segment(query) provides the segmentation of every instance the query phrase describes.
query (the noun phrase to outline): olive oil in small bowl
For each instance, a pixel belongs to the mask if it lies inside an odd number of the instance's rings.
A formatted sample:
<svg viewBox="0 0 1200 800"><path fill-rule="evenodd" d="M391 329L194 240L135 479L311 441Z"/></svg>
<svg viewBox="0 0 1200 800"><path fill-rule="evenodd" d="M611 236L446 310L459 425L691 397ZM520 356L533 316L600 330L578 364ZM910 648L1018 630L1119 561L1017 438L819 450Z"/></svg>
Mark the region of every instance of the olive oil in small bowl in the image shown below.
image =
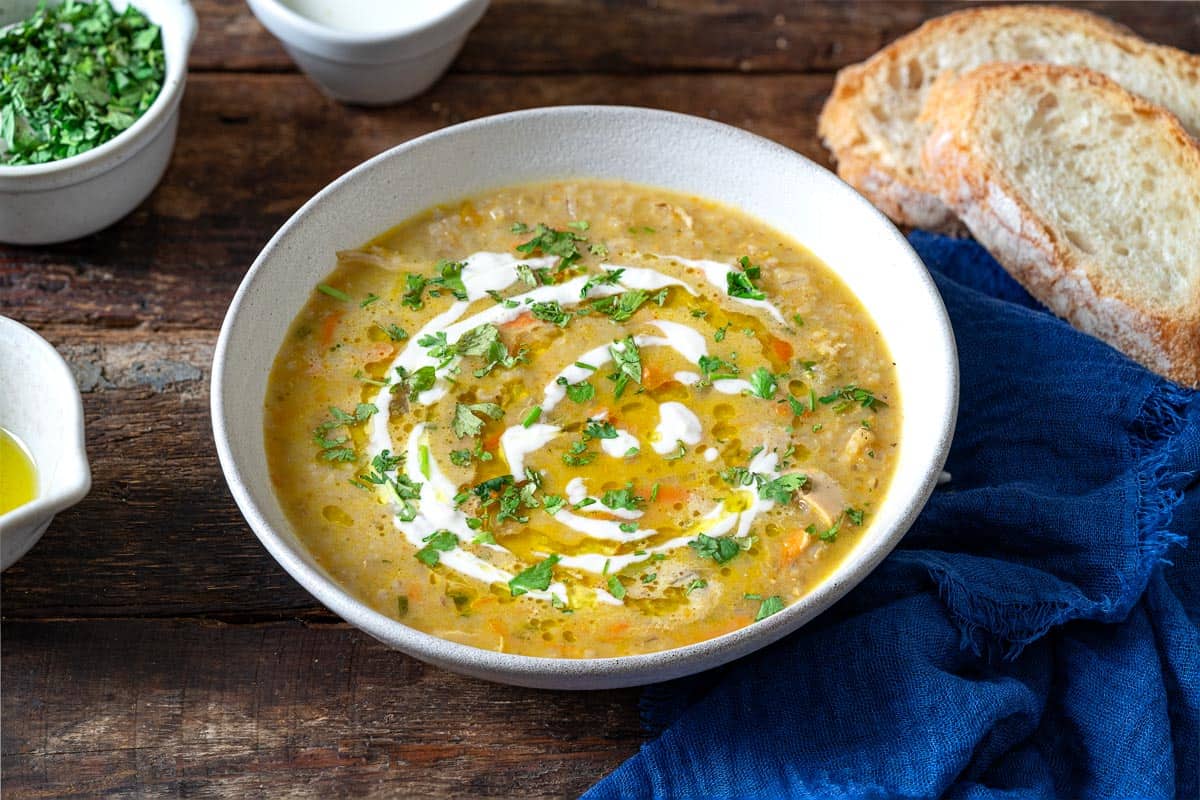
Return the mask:
<svg viewBox="0 0 1200 800"><path fill-rule="evenodd" d="M30 502L37 496L37 474L32 457L19 438L0 426L0 514L4 514Z"/></svg>
<svg viewBox="0 0 1200 800"><path fill-rule="evenodd" d="M69 366L49 342L17 321L0 316L0 507L0 571L9 567L34 546L58 513L81 501L91 487L91 476L84 443L84 422L81 395Z"/></svg>

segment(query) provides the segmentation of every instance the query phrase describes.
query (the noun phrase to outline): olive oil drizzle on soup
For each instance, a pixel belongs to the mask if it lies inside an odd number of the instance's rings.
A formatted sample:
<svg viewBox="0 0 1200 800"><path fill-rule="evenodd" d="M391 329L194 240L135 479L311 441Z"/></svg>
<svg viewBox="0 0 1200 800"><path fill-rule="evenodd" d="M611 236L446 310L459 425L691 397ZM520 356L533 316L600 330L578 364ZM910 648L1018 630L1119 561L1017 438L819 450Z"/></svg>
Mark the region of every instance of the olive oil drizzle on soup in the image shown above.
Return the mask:
<svg viewBox="0 0 1200 800"><path fill-rule="evenodd" d="M272 481L296 532L331 575L373 608L429 633L477 647L536 656L610 657L668 649L721 635L779 612L818 584L863 535L885 493L897 454L900 413L893 363L870 317L834 274L802 246L742 213L700 198L616 182L582 180L512 187L430 210L355 251L338 253L338 264L295 320L269 377L265 432Z"/></svg>

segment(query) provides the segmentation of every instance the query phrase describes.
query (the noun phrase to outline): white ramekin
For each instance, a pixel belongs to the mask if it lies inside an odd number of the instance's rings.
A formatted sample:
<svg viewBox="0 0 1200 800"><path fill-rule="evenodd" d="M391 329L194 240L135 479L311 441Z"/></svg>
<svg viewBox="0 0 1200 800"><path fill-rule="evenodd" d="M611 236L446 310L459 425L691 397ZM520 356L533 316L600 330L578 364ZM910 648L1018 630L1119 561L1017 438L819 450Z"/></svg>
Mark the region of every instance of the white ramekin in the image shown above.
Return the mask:
<svg viewBox="0 0 1200 800"><path fill-rule="evenodd" d="M393 148L341 176L298 210L265 247L246 275L225 318L214 356L211 398L216 446L233 496L257 536L282 567L330 609L384 643L436 665L485 679L545 688L597 689L665 680L714 667L773 642L815 617L856 585L895 547L931 494L948 453L958 402L958 365L952 330L934 281L902 234L859 194L828 171L785 147L729 126L692 116L639 108L581 106L514 112L452 126ZM497 653L459 644L413 629L370 608L334 580L303 547L276 498L267 463L263 427L268 373L290 325L316 285L336 266L336 251L355 248L427 208L502 186L575 177L618 179L702 196L737 207L804 244L843 279L863 304L889 346L899 378L903 420L895 476L862 539L825 581L781 612L726 635L679 648L619 658L557 659Z"/></svg>
<svg viewBox="0 0 1200 800"><path fill-rule="evenodd" d="M276 0L248 0L248 4L259 21L278 39L295 62L326 94L342 102L369 105L382 105L403 101L424 92L444 73L460 50L470 30L479 21L487 7L489 0L444 0L440 15L421 24L366 34L336 30L308 19Z"/></svg>
<svg viewBox="0 0 1200 800"><path fill-rule="evenodd" d="M33 501L0 515L0 570L6 569L28 551L40 538L56 514L79 502L91 488L91 475L85 450L83 413L81 397L74 378L65 361L50 344L35 332L13 320L0 315L0 425L16 435L30 451L37 471L38 491Z"/></svg>
<svg viewBox="0 0 1200 800"><path fill-rule="evenodd" d="M136 208L158 183L169 162L175 139L179 106L185 87L188 55L198 27L194 11L186 0L134 0L134 5L161 27L166 69L162 90L148 110L129 128L101 146L72 157L44 164L21 166L0 166L0 242L19 244L50 244L83 237L109 226ZM0 5L0 28L32 15L39 0L15 0ZM112 0L115 8L124 9L129 0Z"/></svg>

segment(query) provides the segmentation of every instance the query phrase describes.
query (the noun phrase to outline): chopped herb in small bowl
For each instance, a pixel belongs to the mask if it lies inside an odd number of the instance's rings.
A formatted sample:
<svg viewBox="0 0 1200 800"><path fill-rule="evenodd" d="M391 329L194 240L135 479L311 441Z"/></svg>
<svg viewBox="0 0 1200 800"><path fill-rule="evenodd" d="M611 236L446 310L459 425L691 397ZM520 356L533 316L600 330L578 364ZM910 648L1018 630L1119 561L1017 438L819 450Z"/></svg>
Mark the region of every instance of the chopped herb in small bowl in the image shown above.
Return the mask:
<svg viewBox="0 0 1200 800"><path fill-rule="evenodd" d="M165 77L165 57L160 29L132 4L117 12L108 0L93 2L66 1L56 6L40 5L31 17L0 31L0 164L14 166L39 164L68 158L98 147L133 125L158 97Z"/></svg>

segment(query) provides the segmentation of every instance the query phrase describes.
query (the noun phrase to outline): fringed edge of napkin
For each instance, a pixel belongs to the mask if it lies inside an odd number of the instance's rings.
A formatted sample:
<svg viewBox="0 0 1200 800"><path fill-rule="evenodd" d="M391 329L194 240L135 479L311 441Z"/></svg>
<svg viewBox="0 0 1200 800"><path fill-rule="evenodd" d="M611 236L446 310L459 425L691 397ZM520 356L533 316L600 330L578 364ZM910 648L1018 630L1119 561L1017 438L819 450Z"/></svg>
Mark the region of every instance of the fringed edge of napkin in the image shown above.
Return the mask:
<svg viewBox="0 0 1200 800"><path fill-rule="evenodd" d="M1163 380L1150 392L1128 430L1130 450L1136 459L1138 544L1140 561L1131 581L1118 599L1102 598L1099 602L1082 597L1029 603L1002 602L974 592L947 571L935 569L928 571L938 586L939 595L962 636L962 646L978 654L993 649L1008 661L1016 658L1026 646L1043 637L1053 628L1078 619L1111 622L1123 620L1143 594L1156 565L1169 562L1165 556L1171 547L1186 544L1186 538L1169 530L1170 521L1183 496L1182 487L1189 475L1171 467L1180 436L1188 424L1187 408L1196 394Z"/></svg>

